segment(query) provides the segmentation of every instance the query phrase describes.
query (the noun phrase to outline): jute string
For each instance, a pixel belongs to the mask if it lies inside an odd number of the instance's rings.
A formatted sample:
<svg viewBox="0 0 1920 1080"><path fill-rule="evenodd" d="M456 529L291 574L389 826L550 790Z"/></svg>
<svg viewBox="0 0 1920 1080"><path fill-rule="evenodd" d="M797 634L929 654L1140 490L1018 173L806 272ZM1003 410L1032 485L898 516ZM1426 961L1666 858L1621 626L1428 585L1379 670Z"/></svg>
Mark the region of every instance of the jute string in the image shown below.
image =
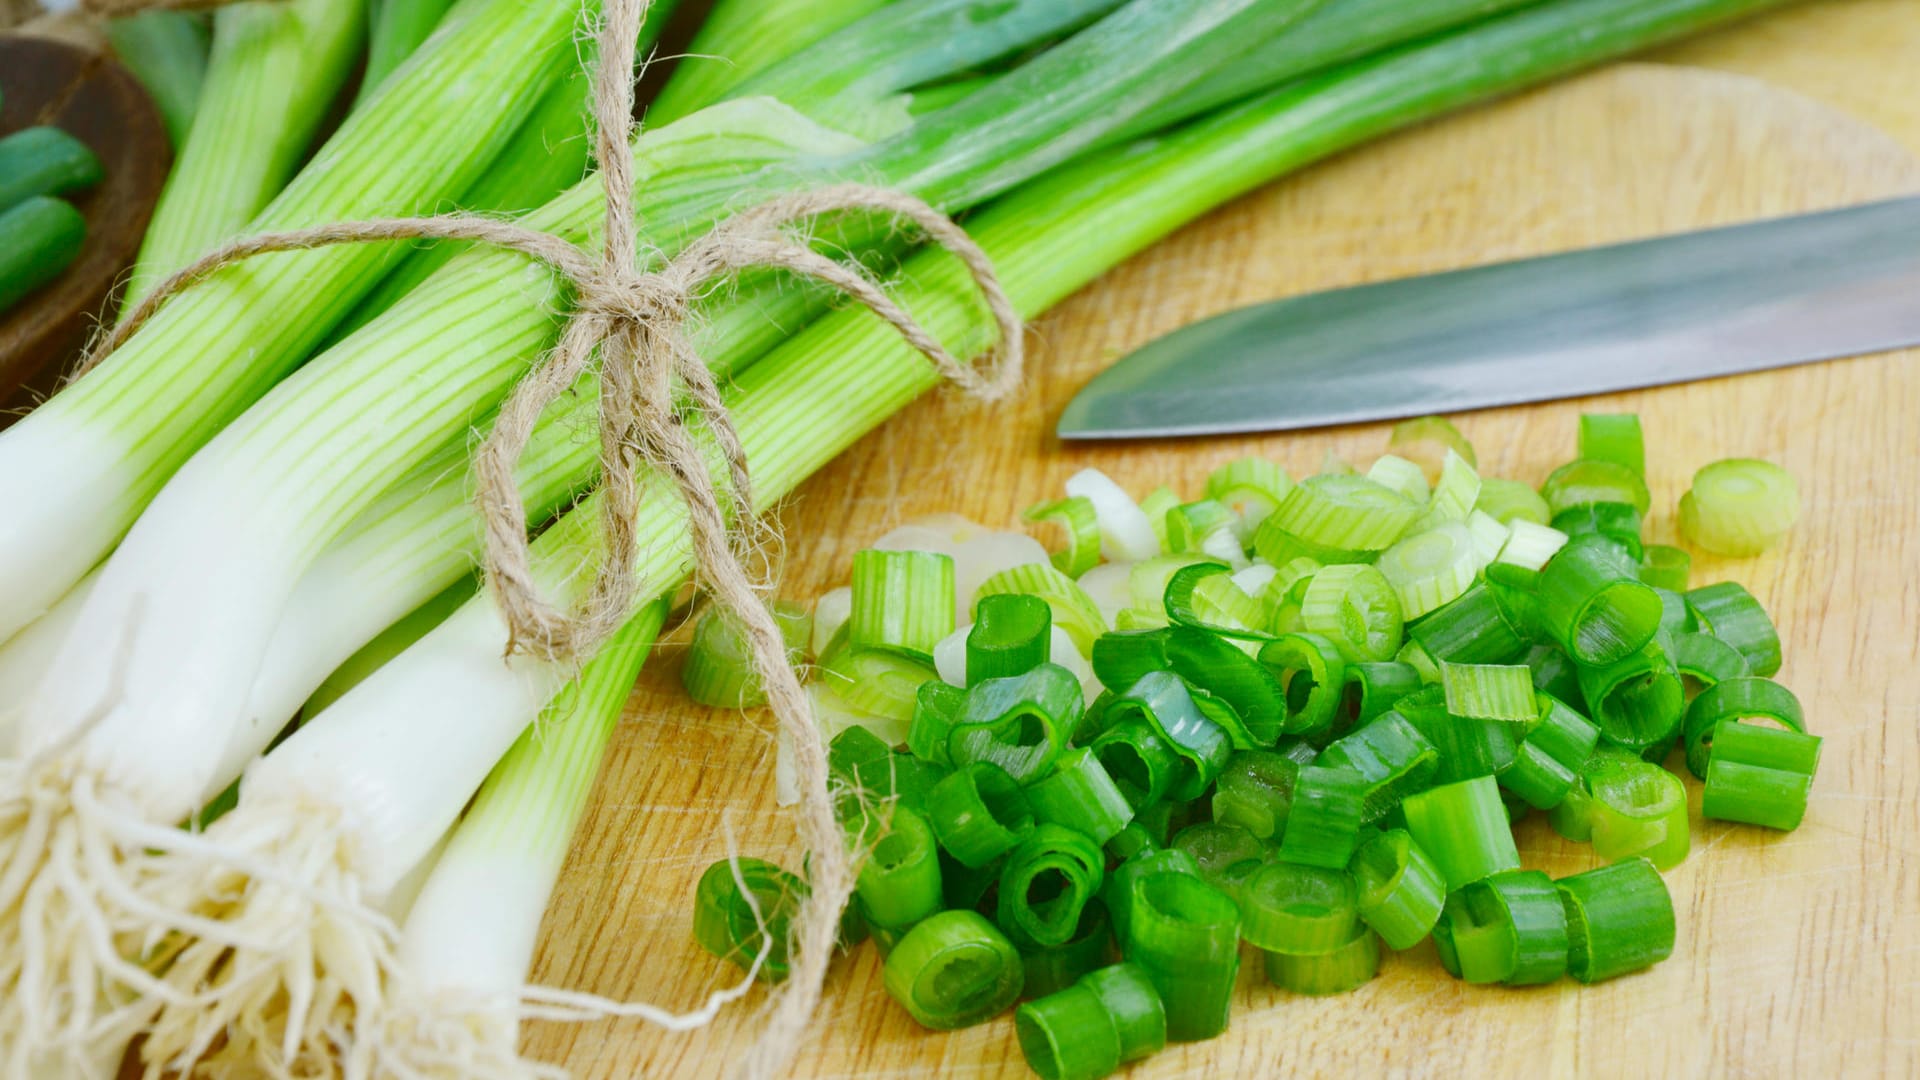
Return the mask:
<svg viewBox="0 0 1920 1080"><path fill-rule="evenodd" d="M951 220L913 195L850 183L775 198L729 218L653 272L641 271L633 185L633 71L638 33L651 0L605 0L592 88L596 156L606 194L604 248L598 259L563 239L503 221L466 215L367 220L247 237L210 253L164 280L88 353L81 373L105 360L176 294L223 267L265 253L401 239L475 241L518 252L550 267L575 287L575 306L555 346L512 391L476 458L477 507L484 524L487 582L510 631L510 650L553 659L589 658L630 616L637 596L637 465L650 464L669 476L686 507L696 578L740 627L779 725L790 741L802 789L796 825L810 856L811 896L794 918L790 977L740 1070L755 1078L777 1073L797 1049L820 997L842 910L851 896L855 869L829 795L826 749L776 623L745 566L749 546L729 518L755 518L746 456L718 386L687 336L690 308L705 287L751 267L779 268L832 285L872 311L969 394L991 402L1018 387L1024 363L1021 322L984 252ZM597 350L600 360L601 525L605 554L581 604L563 612L544 596L534 578L525 512L513 473L542 412L586 371ZM823 256L786 234L785 227L841 211L875 212L910 221L967 265L999 330L999 360L985 371L959 361L862 272ZM692 412L703 421L725 464L725 484L717 484L674 402L676 379ZM173 5L174 0L87 0L93 10Z"/></svg>

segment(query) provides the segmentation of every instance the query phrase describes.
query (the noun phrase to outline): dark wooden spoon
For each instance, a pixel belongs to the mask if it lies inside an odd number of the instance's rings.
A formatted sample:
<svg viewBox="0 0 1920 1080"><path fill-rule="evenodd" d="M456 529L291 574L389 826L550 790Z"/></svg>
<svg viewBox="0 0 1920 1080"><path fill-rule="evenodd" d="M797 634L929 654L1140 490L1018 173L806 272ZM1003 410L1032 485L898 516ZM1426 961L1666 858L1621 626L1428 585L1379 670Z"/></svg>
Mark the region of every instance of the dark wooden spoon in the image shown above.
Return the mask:
<svg viewBox="0 0 1920 1080"><path fill-rule="evenodd" d="M130 73L108 55L55 39L12 33L0 36L0 135L42 123L60 127L90 147L101 159L106 177L96 188L73 198L87 221L88 234L80 256L63 275L0 315L0 428L52 392L100 320L110 315L110 305L136 255L172 160L171 146L158 110Z"/></svg>

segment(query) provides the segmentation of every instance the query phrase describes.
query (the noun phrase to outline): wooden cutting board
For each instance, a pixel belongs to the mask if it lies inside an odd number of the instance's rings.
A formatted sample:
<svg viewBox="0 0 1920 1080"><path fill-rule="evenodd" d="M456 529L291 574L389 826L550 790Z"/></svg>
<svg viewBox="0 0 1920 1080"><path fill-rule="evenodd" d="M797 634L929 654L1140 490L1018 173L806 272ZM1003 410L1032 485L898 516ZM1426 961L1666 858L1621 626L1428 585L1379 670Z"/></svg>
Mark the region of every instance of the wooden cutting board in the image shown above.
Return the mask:
<svg viewBox="0 0 1920 1080"><path fill-rule="evenodd" d="M1920 1054L1920 641L1920 351L1666 389L1475 414L1460 421L1491 473L1536 481L1571 454L1580 410L1641 412L1650 444L1651 540L1674 540L1673 505L1697 466L1728 456L1764 456L1787 465L1803 485L1806 521L1786 547L1754 560L1697 559L1696 584L1734 576L1750 585L1782 625L1788 681L1827 744L1805 826L1790 835L1700 820L1694 781L1694 854L1668 876L1680 918L1677 953L1653 971L1589 989L1570 983L1521 991L1463 986L1441 972L1429 944L1387 959L1377 980L1349 996L1309 1000L1267 987L1247 963L1230 1033L1212 1042L1175 1047L1134 1071L1151 1076L1454 1074L1478 1076L1915 1075ZM1193 492L1217 463L1252 452L1271 455L1300 476L1332 452L1363 463L1383 450L1384 424L1285 436L1085 448L1063 446L1049 434L1061 407L1094 371L1150 338L1235 305L1306 291L1920 190L1920 162L1877 122L1920 151L1920 3L1877 0L1784 14L1675 54L1748 74L1628 65L1412 132L1272 186L1204 220L1094 284L1035 327L1032 390L1021 402L989 413L946 393L922 402L869 437L800 491L783 514L790 557L783 593L808 598L847 579L850 555L889 527L921 514L955 511L1000 528L1090 464L1140 493L1164 481ZM689 1010L734 974L698 950L688 935L693 882L728 847L797 864L790 825L773 804L769 721L698 709L679 696L670 647L637 691L550 911L535 976L540 981ZM797 1076L1026 1076L1008 1019L949 1035L923 1032L884 994L873 949L838 965ZM758 992L695 1034L668 1034L635 1022L530 1028L528 1052L587 1077L721 1076L758 1028ZM1560 841L1536 815L1519 833L1524 863L1559 876L1595 865L1589 848Z"/></svg>

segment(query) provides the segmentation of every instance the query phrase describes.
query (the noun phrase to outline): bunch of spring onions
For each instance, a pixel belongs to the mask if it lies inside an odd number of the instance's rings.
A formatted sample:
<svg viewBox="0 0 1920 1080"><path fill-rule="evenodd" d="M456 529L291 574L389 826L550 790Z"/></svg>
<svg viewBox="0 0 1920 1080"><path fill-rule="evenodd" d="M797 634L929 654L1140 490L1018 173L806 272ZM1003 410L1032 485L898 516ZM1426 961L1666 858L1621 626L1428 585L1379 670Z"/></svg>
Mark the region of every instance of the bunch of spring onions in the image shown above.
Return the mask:
<svg viewBox="0 0 1920 1080"><path fill-rule="evenodd" d="M1366 473L1339 467L1296 483L1269 460L1241 459L1212 472L1196 499L1162 486L1138 502L1092 469L1069 480L1067 498L1032 508L1028 519L1058 523L1066 542L1049 556L1032 539L944 519L899 528L853 558L851 586L820 598L810 627L840 814L868 855L843 937L876 941L887 991L926 1028L977 1025L1014 1007L1015 1030L1030 1066L1046 1080L1095 1080L1172 1042L1211 1038L1227 1030L1243 942L1256 949L1271 984L1308 996L1348 992L1374 977L1382 952L1433 939L1443 968L1463 981L1519 986L1616 978L1663 960L1676 946L1673 904L1660 874L1688 854L1687 793L1663 762L1678 756L1704 785L1704 816L1790 831L1802 821L1820 749L1790 691L1768 678L1780 668L1779 637L1758 602L1734 582L1689 589L1687 553L1641 541L1648 503L1639 419L1630 415L1583 416L1577 457L1534 487L1478 475L1471 445L1442 418L1407 422ZM782 974L781 925L806 882L764 860L715 862L697 886L693 933L708 950L776 979ZM1796 499L1758 495L1722 474L1785 476L1778 466L1733 461L1710 466L1686 502L1704 530L1778 538L1792 523ZM751 679L711 616L698 628L682 679L702 701L751 695ZM1591 844L1598 867L1557 881L1521 865L1512 826L1537 809L1568 839Z"/></svg>
<svg viewBox="0 0 1920 1080"><path fill-rule="evenodd" d="M532 933L621 695L659 622L650 606L610 651L578 668L504 653L507 629L484 589L398 653L263 755L302 701L358 650L468 575L480 543L466 501L468 436L556 334L567 292L548 270L499 251L460 252L371 316L358 308L402 253L375 246L271 255L217 273L170 304L97 371L0 437L0 497L19 508L0 533L0 691L19 755L0 777L0 1051L20 1069L73 1064L143 1028L154 1068L190 1070L211 1060L274 1069L420 1067L464 1075L517 1074L513 1027L530 1010L586 1006L521 990ZM768 194L850 176L908 189L949 210L981 206L967 222L1020 311L1031 316L1196 215L1293 168L1415 121L1767 6L1764 0L1557 0L1476 23L1500 4L1460 1L1403 13L1380 0L1268 3L1215 0L1025 0L984 10L963 0L819 1L824 9L872 9L790 56L771 48L715 102L681 92L682 117L641 136L638 198L649 244L669 253L728 212ZM463 0L247 229L430 209L466 190L567 76L573 4ZM875 319L769 277L706 301L705 356L722 372L762 509L935 382L935 370ZM569 598L599 556L593 481L591 377L546 417L518 474L539 537L535 570L548 593ZM899 264L901 299L958 356L980 356L992 330L959 264L930 252ZM663 477L648 474L639 533L644 596L670 594L690 568L684 517ZM594 246L602 192L592 179L529 213L527 224ZM834 241L867 258L898 258L904 242L884 226L834 222ZM176 830L246 772L236 807L202 834ZM1234 85L1246 99L1219 109L1219 73L1259 59L1267 78ZM751 14L723 4L734 38L767 42ZM1148 116L1175 127L1140 143L1126 138ZM1085 649L1102 626L1061 620ZM461 885L513 879L515 890Z"/></svg>

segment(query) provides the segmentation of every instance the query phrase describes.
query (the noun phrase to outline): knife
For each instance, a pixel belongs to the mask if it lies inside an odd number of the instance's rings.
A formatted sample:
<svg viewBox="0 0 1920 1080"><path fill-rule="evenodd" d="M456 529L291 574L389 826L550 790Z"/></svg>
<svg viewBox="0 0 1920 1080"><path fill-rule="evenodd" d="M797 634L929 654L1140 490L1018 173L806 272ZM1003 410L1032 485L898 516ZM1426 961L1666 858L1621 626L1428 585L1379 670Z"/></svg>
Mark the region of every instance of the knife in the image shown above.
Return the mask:
<svg viewBox="0 0 1920 1080"><path fill-rule="evenodd" d="M1093 379L1065 409L1057 429L1064 439L1112 439L1282 430L1484 408L1697 380L1920 344L1920 195L1887 201L1299 296L1239 309L1180 329L1136 350Z"/></svg>

